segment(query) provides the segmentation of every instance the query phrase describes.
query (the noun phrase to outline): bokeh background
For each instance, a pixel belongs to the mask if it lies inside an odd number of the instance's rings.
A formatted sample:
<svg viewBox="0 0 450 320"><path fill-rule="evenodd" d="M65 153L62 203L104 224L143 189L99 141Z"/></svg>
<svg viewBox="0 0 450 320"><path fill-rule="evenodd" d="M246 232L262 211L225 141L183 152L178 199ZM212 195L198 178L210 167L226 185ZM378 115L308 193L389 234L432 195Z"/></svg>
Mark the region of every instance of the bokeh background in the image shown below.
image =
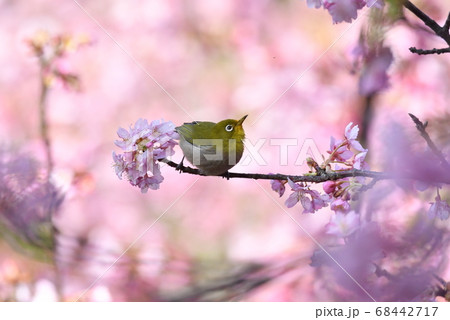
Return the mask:
<svg viewBox="0 0 450 320"><path fill-rule="evenodd" d="M304 140L312 139L320 152L325 155L331 136L341 138L348 123L362 124L367 100L358 90L360 71L353 54L362 30L367 30L370 10L360 12L358 21L334 25L327 11L307 8L305 0L251 1L114 0L74 1L25 0L0 0L0 143L5 153L16 152L44 163L45 155L39 127L40 70L38 61L26 41L40 31L89 39L89 43L67 54L57 67L77 75L80 81L80 90L70 89L55 81L47 97L49 131L55 163L52 181L64 195L64 200L53 220L59 232L53 259L37 259L3 237L0 241L0 300L30 300L147 301L174 300L311 301L357 299L329 289L331 285L310 262L317 244L284 212L289 212L305 230L325 246L335 241L323 233L332 213L326 208L314 214L303 214L299 207L288 209L266 181L193 176L179 173L168 167L162 168L165 179L160 189L144 194L114 174L111 153L120 151L114 144L118 127L129 128L138 118L170 120L177 125L194 120L217 121L249 115L244 125L248 141L254 145L260 139L267 139L259 151L267 164L248 159L231 170L237 172L280 173L301 174L309 171L306 165L294 165ZM421 29L421 22L408 12L406 18L384 28L384 44L392 49L394 60L388 71L390 87L374 96L364 146L369 149L368 161L374 171L389 168L385 155L389 129L395 121L421 148L426 148L408 116L409 112L430 123L429 131L439 145L448 151L450 84L450 55L417 56L410 53L408 47L443 47L443 41ZM425 216L436 189L418 194L389 182L382 182L376 192L385 192L378 209L384 222L401 230L406 219L417 214ZM413 1L442 25L450 8L450 1ZM280 164L280 148L269 143L270 138L298 138L298 145L289 147L288 165ZM450 272L443 264L439 270L440 277L449 279ZM181 160L181 151L177 146L173 161Z"/></svg>

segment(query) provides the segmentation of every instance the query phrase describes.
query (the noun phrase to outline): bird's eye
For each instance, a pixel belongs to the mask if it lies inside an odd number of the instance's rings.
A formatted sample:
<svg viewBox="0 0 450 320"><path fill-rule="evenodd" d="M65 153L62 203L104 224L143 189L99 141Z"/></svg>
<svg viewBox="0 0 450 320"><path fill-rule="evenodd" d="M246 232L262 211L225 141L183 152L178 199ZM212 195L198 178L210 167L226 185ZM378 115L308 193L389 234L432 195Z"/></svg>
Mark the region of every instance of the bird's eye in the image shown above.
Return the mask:
<svg viewBox="0 0 450 320"><path fill-rule="evenodd" d="M226 131L231 132L233 130L233 126L229 124L229 126L228 124L225 128Z"/></svg>

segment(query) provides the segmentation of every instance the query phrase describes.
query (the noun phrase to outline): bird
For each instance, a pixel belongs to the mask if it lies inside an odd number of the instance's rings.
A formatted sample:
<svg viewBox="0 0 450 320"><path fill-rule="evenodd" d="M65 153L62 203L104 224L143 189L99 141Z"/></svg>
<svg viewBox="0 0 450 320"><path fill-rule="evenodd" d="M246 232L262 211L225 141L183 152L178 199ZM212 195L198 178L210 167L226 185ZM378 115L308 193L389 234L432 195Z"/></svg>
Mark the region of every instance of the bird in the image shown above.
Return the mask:
<svg viewBox="0 0 450 320"><path fill-rule="evenodd" d="M195 121L181 125L175 128L180 137L180 146L183 152L184 156L177 168L181 170L183 166L183 160L186 158L190 163L198 168L201 174L213 176L227 174L229 169L233 167L239 162L243 155L245 134L242 124L248 115L246 115L238 120L230 119L223 120L217 123L206 121Z"/></svg>

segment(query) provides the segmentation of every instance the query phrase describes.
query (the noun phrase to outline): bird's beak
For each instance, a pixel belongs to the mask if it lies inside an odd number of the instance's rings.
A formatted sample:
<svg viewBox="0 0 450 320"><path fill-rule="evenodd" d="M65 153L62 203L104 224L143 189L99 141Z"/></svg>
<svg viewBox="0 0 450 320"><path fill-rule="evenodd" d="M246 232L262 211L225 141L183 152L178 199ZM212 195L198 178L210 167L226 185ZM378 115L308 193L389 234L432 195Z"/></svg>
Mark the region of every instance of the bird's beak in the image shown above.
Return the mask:
<svg viewBox="0 0 450 320"><path fill-rule="evenodd" d="M247 117L249 115L246 115L243 117L239 120L238 119L237 125L242 125L242 124Z"/></svg>

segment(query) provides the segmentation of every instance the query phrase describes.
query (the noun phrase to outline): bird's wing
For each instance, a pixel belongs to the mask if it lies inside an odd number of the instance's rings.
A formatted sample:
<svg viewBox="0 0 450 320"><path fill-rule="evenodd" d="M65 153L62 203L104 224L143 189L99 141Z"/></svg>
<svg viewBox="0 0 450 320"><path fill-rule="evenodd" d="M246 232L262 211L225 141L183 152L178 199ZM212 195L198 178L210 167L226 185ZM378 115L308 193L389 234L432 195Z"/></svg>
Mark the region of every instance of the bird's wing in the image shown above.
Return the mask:
<svg viewBox="0 0 450 320"><path fill-rule="evenodd" d="M183 136L185 140L191 144L193 144L193 139L208 139L210 138L209 134L212 127L214 127L215 123L211 122L203 122L196 121L189 123L185 123L181 126L176 127L176 131L181 135ZM199 132L198 127L199 124L203 125L202 126L202 132Z"/></svg>

